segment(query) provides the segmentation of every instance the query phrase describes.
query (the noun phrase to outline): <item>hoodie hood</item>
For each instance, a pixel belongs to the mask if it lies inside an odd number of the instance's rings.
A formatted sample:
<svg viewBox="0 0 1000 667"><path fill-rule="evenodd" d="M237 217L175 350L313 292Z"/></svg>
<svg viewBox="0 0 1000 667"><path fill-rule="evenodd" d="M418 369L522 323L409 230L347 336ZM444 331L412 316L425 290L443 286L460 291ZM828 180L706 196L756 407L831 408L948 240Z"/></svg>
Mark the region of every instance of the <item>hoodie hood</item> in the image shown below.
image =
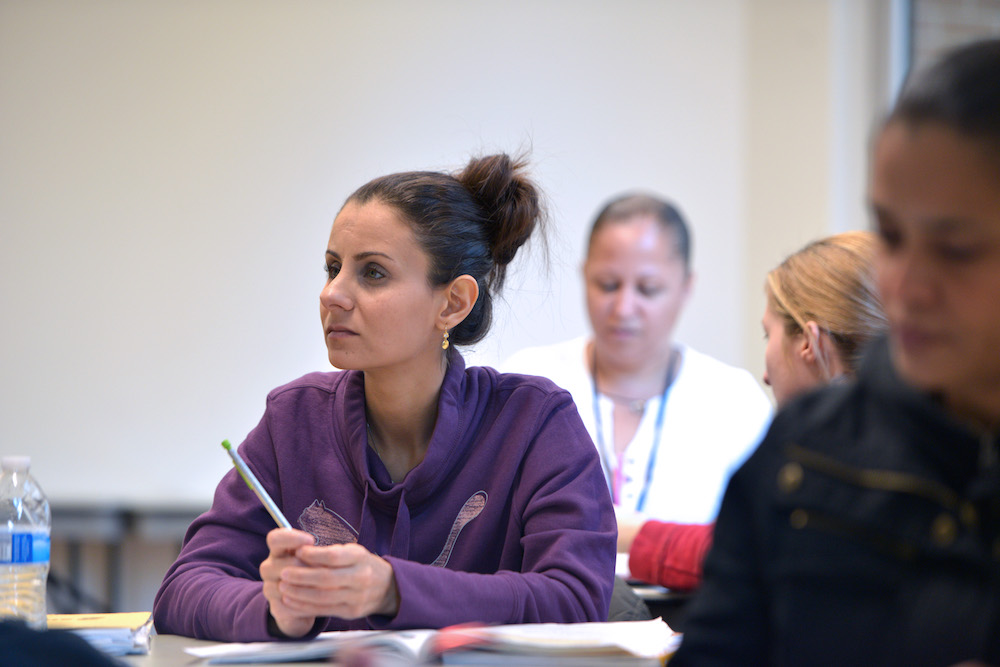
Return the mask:
<svg viewBox="0 0 1000 667"><path fill-rule="evenodd" d="M480 423L487 406L491 386L495 384L495 370L476 367L467 370L463 357L453 346L447 353L448 362L438 402L438 411L430 442L424 459L398 483L393 483L377 454L368 445L363 371L348 371L343 374L334 398L334 415L343 415L343 421L334 425L340 439L345 442L346 465L359 494L364 498L359 539L368 546L386 546L390 555L407 558L411 513L419 513L423 505L435 498L449 481L451 474L468 454L476 435L471 425ZM396 517L392 536L385 545L368 545L377 526L372 511Z"/></svg>

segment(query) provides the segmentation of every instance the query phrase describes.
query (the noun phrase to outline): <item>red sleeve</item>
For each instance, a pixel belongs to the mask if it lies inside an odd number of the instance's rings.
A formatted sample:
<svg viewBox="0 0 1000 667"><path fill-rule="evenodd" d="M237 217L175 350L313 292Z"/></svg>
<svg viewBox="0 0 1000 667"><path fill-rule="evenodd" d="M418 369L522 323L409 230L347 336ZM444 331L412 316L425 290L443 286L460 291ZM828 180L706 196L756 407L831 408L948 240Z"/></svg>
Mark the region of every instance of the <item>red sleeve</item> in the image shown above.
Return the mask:
<svg viewBox="0 0 1000 667"><path fill-rule="evenodd" d="M629 558L629 566L632 576L637 579L680 591L686 591L696 589L701 582L703 560L712 542L713 524L689 524L669 523L651 520L643 524L631 547Z"/></svg>

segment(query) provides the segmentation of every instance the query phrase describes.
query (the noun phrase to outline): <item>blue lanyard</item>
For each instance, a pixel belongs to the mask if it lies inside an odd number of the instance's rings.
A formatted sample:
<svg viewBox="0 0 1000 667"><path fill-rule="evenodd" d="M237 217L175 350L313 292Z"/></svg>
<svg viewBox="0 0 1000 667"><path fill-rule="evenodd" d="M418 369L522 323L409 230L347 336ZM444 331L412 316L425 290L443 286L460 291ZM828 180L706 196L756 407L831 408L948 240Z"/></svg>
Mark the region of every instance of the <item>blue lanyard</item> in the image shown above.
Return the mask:
<svg viewBox="0 0 1000 667"><path fill-rule="evenodd" d="M680 354L672 350L655 422L653 442L648 461L645 479L636 508L637 512L643 512L653 476L662 434L667 399L674 380L675 367ZM599 394L596 377L597 363L595 341L592 357L592 397L596 426L598 445L601 454L607 453L603 437L603 426L599 402ZM602 465L609 488L613 490L613 483L612 472L605 456L601 456Z"/></svg>

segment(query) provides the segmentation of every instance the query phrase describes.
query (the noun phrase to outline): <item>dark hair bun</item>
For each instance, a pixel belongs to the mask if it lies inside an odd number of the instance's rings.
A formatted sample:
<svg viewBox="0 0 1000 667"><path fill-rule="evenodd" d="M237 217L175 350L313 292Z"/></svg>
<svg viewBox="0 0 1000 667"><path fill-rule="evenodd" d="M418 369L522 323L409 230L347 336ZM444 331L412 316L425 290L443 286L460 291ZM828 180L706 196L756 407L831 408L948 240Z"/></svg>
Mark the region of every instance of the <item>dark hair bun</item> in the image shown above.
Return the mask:
<svg viewBox="0 0 1000 667"><path fill-rule="evenodd" d="M527 160L524 156L513 158L506 154L497 154L472 159L455 178L471 193L485 215L485 230L493 260L495 264L492 286L497 289L503 285L506 266L512 261L520 247L526 242L543 218L543 210L540 192L527 175Z"/></svg>

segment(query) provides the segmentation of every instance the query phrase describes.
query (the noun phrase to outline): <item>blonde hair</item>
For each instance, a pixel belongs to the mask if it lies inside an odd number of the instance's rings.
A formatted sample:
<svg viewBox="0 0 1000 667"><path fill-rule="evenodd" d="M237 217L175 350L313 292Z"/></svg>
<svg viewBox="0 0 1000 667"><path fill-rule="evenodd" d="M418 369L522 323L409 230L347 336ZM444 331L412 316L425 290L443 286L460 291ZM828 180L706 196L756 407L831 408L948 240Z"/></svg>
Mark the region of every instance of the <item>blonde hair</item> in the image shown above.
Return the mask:
<svg viewBox="0 0 1000 667"><path fill-rule="evenodd" d="M875 286L873 263L877 242L875 234L864 230L838 234L815 241L788 257L767 275L765 290L771 310L784 321L786 334L793 335L807 331L806 323L812 321L828 334L849 374L856 374L863 348L869 341L887 330L887 322ZM828 376L830 364L828 359L820 359L821 365Z"/></svg>

